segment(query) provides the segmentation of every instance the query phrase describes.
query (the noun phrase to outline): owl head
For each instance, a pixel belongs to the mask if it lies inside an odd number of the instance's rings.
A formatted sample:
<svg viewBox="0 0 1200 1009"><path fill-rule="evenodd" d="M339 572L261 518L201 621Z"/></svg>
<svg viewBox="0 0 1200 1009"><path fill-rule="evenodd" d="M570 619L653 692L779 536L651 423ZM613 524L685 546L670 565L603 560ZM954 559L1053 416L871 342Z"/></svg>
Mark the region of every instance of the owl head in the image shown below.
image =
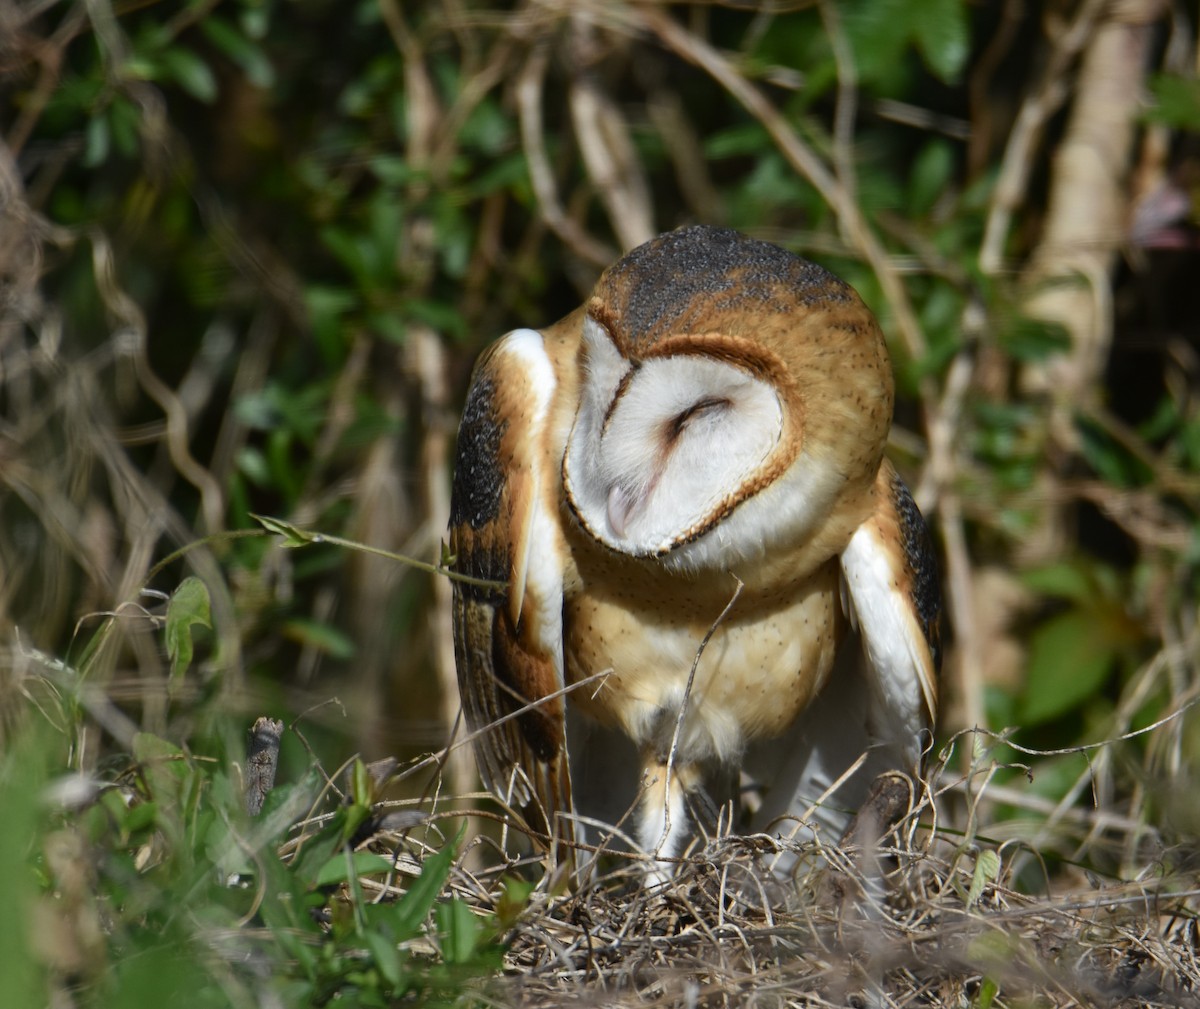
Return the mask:
<svg viewBox="0 0 1200 1009"><path fill-rule="evenodd" d="M604 548L689 573L761 558L775 547L792 547L807 537L829 541L826 558L839 550L867 511L891 420L894 387L884 339L875 319L852 288L822 268L776 246L724 229L691 226L662 236L632 251L603 273L586 308L579 354L580 400L563 459L562 474L567 506L583 530Z"/></svg>

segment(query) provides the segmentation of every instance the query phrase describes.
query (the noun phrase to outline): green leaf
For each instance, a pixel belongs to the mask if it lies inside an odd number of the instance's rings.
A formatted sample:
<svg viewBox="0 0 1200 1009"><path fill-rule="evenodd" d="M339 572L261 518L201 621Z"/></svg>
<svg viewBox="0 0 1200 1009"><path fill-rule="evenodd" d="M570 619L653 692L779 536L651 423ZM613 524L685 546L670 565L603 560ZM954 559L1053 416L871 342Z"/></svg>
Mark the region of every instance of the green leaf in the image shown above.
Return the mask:
<svg viewBox="0 0 1200 1009"><path fill-rule="evenodd" d="M85 147L82 160L84 167L94 168L102 164L107 160L110 149L110 135L108 118L103 115L95 115L88 121L85 132Z"/></svg>
<svg viewBox="0 0 1200 1009"><path fill-rule="evenodd" d="M466 335L466 323L457 304L447 304L425 299L411 299L404 304L410 316L415 319L445 333L456 336Z"/></svg>
<svg viewBox="0 0 1200 1009"><path fill-rule="evenodd" d="M392 867L392 861L374 852L366 851L354 852L348 856L344 851L338 851L328 859L317 871L311 882L312 886L321 887L344 882L353 875L357 876L388 873Z"/></svg>
<svg viewBox="0 0 1200 1009"><path fill-rule="evenodd" d="M374 311L366 318L366 324L373 334L398 346L402 346L406 344L408 333L408 325L392 311Z"/></svg>
<svg viewBox="0 0 1200 1009"><path fill-rule="evenodd" d="M514 130L514 121L512 117L505 114L495 100L487 98L477 104L461 128L459 133L460 141L466 146L473 148L490 159L498 156L512 144L512 137Z"/></svg>
<svg viewBox="0 0 1200 1009"><path fill-rule="evenodd" d="M138 732L132 740L132 753L151 796L165 814L168 809L177 809L188 789L189 779L193 778L195 773L182 750L165 739L150 733Z"/></svg>
<svg viewBox="0 0 1200 1009"><path fill-rule="evenodd" d="M375 275L379 267L379 261L375 250L366 237L348 228L333 226L320 229L318 235L323 243L354 278L359 288L369 290L379 286Z"/></svg>
<svg viewBox="0 0 1200 1009"><path fill-rule="evenodd" d="M986 885L991 882L995 882L999 877L1001 865L1001 860L997 852L991 849L987 849L980 852L977 858L966 902L967 909L973 907L981 896Z"/></svg>
<svg viewBox="0 0 1200 1009"><path fill-rule="evenodd" d="M964 0L921 0L910 5L915 9L914 25L917 47L929 69L949 85L958 80L969 53L969 35Z"/></svg>
<svg viewBox="0 0 1200 1009"><path fill-rule="evenodd" d="M329 868L330 863L344 858L342 852L347 843L370 814L370 810L365 807L353 805L340 807L315 835L305 838L303 845L291 864L292 873L296 878L309 887L319 886L318 879L322 873L334 871Z"/></svg>
<svg viewBox="0 0 1200 1009"><path fill-rule="evenodd" d="M403 959L395 942L384 935L373 931L366 931L362 937L376 966L386 982L394 988L400 987L403 980Z"/></svg>
<svg viewBox="0 0 1200 1009"><path fill-rule="evenodd" d="M349 635L325 623L305 618L295 618L286 622L282 628L282 632L286 637L332 658L343 661L353 658L356 652L354 641Z"/></svg>
<svg viewBox="0 0 1200 1009"><path fill-rule="evenodd" d="M457 854L457 846L465 833L465 826L454 842L448 844L440 851L424 860L420 876L412 882L403 897L392 909L388 917L399 942L415 935L434 905L448 878Z"/></svg>
<svg viewBox="0 0 1200 1009"><path fill-rule="evenodd" d="M255 43L222 19L209 15L200 22L200 28L213 44L227 57L244 71L248 80L257 87L264 89L271 87L275 79L274 69L261 48Z"/></svg>
<svg viewBox="0 0 1200 1009"><path fill-rule="evenodd" d="M141 56L132 56L123 63L121 68L124 75L128 77L140 80L153 81L157 79L159 69L153 61Z"/></svg>
<svg viewBox="0 0 1200 1009"><path fill-rule="evenodd" d="M1170 395L1161 398L1153 413L1148 418L1137 425L1137 432L1144 441L1155 442L1168 436L1175 430L1182 420L1181 412L1179 406Z"/></svg>
<svg viewBox="0 0 1200 1009"><path fill-rule="evenodd" d="M513 926L528 904L535 887L533 883L513 877L509 877L504 880L501 894L495 908L497 921L501 929L507 929Z"/></svg>
<svg viewBox="0 0 1200 1009"><path fill-rule="evenodd" d="M162 52L159 57L166 74L195 99L208 104L214 101L217 95L217 82L211 70L205 62L192 51L179 47L173 47Z"/></svg>
<svg viewBox="0 0 1200 1009"><path fill-rule="evenodd" d="M1161 73L1150 80L1150 89L1155 99L1156 105L1145 113L1145 118L1152 121L1163 123L1171 127L1200 133L1200 79Z"/></svg>
<svg viewBox="0 0 1200 1009"><path fill-rule="evenodd" d="M1102 479L1116 487L1138 486L1154 479L1154 474L1147 463L1133 452L1113 434L1100 424L1084 416L1077 416L1075 420L1075 428L1079 438L1079 448L1084 457Z"/></svg>
<svg viewBox="0 0 1200 1009"><path fill-rule="evenodd" d="M947 140L935 138L925 144L914 160L908 183L910 210L916 214L927 214L945 191L951 180L955 166L954 151Z"/></svg>
<svg viewBox="0 0 1200 1009"><path fill-rule="evenodd" d="M462 964L469 963L477 950L482 929L479 921L466 903L460 899L454 898L449 902L439 905L435 915L439 932L441 936L441 946L444 961L449 964Z"/></svg>
<svg viewBox="0 0 1200 1009"><path fill-rule="evenodd" d="M113 100L110 112L111 121L110 125L113 142L118 152L125 157L130 158L135 157L139 151L142 116L140 108L126 98L119 96Z"/></svg>
<svg viewBox="0 0 1200 1009"><path fill-rule="evenodd" d="M1014 962L1022 962L1029 954L1029 942L1017 932L994 929L973 936L967 943L966 956L968 961L978 969L985 971L1000 969L1010 970Z"/></svg>
<svg viewBox="0 0 1200 1009"><path fill-rule="evenodd" d="M893 81L907 61L903 59L905 49L912 38L921 3L907 0L863 0L847 7L844 24L853 49L860 80L865 85L877 84L883 80Z"/></svg>
<svg viewBox="0 0 1200 1009"><path fill-rule="evenodd" d="M284 521L276 518L251 513L250 517L261 524L267 531L283 537L284 541L282 545L287 548L297 548L321 542L320 535L302 529Z"/></svg>
<svg viewBox="0 0 1200 1009"><path fill-rule="evenodd" d="M243 29L250 38L261 41L266 39L270 24L270 12L268 3L256 3L246 6L240 12L239 19Z"/></svg>
<svg viewBox="0 0 1200 1009"><path fill-rule="evenodd" d="M930 361L940 358L947 360L961 345L961 325L965 295L952 285L939 279L932 282L928 295L920 306L920 320L930 344L930 354L921 362L922 368L928 368Z"/></svg>
<svg viewBox="0 0 1200 1009"><path fill-rule="evenodd" d="M236 457L238 472L242 475L251 483L259 487L264 487L268 485L270 477L269 467L261 451L252 446L245 446L238 453Z"/></svg>
<svg viewBox="0 0 1200 1009"><path fill-rule="evenodd" d="M167 607L165 634L167 652L171 662L171 690L175 689L191 664L193 656L192 627L198 625L212 630L210 596L202 580L190 575L180 584L172 595Z"/></svg>
<svg viewBox="0 0 1200 1009"><path fill-rule="evenodd" d="M305 289L304 299L315 337L327 361L332 363L339 359L344 349L345 316L358 304L358 297L354 292L345 288L315 284Z"/></svg>
<svg viewBox="0 0 1200 1009"><path fill-rule="evenodd" d="M320 874L331 861L343 857L340 853L341 840L337 832L325 830L315 837L306 839L303 847L289 865L298 883L311 889L316 887Z"/></svg>
<svg viewBox="0 0 1200 1009"><path fill-rule="evenodd" d="M255 836L263 839L263 843L282 844L285 836L294 824L303 817L305 812L312 804L321 787L321 778L311 769L301 780L293 782L278 783L266 796L255 825Z"/></svg>
<svg viewBox="0 0 1200 1009"><path fill-rule="evenodd" d="M1024 572L1019 576L1022 583L1029 588L1042 595L1083 604L1094 598L1098 588L1096 583L1084 566L1078 563L1065 561L1047 565Z"/></svg>
<svg viewBox="0 0 1200 1009"><path fill-rule="evenodd" d="M375 801L375 789L374 784L366 765L361 759L356 757L352 764L350 773L351 793L351 798L354 804L369 808Z"/></svg>
<svg viewBox="0 0 1200 1009"><path fill-rule="evenodd" d="M1040 361L1070 349L1071 341L1068 331L1061 323L1022 316L1011 317L998 334L998 341L1007 353L1018 361Z"/></svg>
<svg viewBox="0 0 1200 1009"><path fill-rule="evenodd" d="M1059 754L1039 761L1036 770L1027 786L1030 795L1058 803L1080 779L1081 775L1090 775L1088 757L1082 753Z"/></svg>
<svg viewBox="0 0 1200 1009"><path fill-rule="evenodd" d="M756 122L743 124L716 131L705 138L703 147L706 160L717 160L736 156L760 154L771 147L771 139L764 127Z"/></svg>
<svg viewBox="0 0 1200 1009"><path fill-rule="evenodd" d="M164 739L151 733L138 732L134 735L131 749L135 760L140 764L144 764L156 761L175 760L184 756L183 752L179 747Z"/></svg>
<svg viewBox="0 0 1200 1009"><path fill-rule="evenodd" d="M303 878L282 863L273 849L261 852L258 864L261 868L263 881L261 913L264 922L286 954L294 958L310 976L317 966L317 954L314 942L321 934L321 927L310 913L310 909L323 899L322 895L308 893Z"/></svg>
<svg viewBox="0 0 1200 1009"><path fill-rule="evenodd" d="M153 825L158 815L158 803L151 801L145 801L136 803L126 808L121 824L122 830L128 835L132 835L147 829Z"/></svg>
<svg viewBox="0 0 1200 1009"><path fill-rule="evenodd" d="M1097 610L1073 609L1044 622L1030 638L1025 690L1020 709L1020 724L1032 726L1043 723L1070 711L1102 686L1111 672L1116 655L1106 635L1099 632Z"/></svg>
<svg viewBox="0 0 1200 1009"><path fill-rule="evenodd" d="M905 87L905 49L913 44L928 68L946 83L954 83L961 73L969 53L969 33L964 0L863 0L846 6L845 26L854 50L861 83L880 87L885 92Z"/></svg>
<svg viewBox="0 0 1200 1009"><path fill-rule="evenodd" d="M3 952L3 997L8 1006L44 1006L53 1001L44 952L47 928L34 925L34 913L48 896L37 887L32 864L49 841L48 826L41 804L49 764L57 761L45 726L30 718L7 723L11 728L0 751L0 807L5 812L0 833L0 900L10 913L0 916L0 948ZM87 891L88 906L95 906L95 897ZM100 871L89 862L89 871Z"/></svg>
<svg viewBox="0 0 1200 1009"><path fill-rule="evenodd" d="M998 985L991 977L984 977L981 981L975 1004L976 1009L990 1009L999 990Z"/></svg>
<svg viewBox="0 0 1200 1009"><path fill-rule="evenodd" d="M476 199L498 191L528 186L528 167L523 153L516 153L485 163L471 178L466 188L468 193Z"/></svg>
<svg viewBox="0 0 1200 1009"><path fill-rule="evenodd" d="M368 159L366 163L367 167L383 183L396 186L403 185L409 182L414 176L414 170L406 159L397 155L385 154L378 154Z"/></svg>

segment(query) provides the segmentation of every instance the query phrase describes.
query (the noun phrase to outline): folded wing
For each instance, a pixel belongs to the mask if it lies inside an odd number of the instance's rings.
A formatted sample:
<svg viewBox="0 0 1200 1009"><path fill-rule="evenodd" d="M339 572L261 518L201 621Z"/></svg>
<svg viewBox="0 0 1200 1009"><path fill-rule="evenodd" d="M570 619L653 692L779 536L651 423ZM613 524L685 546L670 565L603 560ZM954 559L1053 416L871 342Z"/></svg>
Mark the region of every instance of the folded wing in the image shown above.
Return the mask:
<svg viewBox="0 0 1200 1009"><path fill-rule="evenodd" d="M460 690L467 727L475 735L475 750L484 785L522 814L531 830L562 839L570 828L555 815L571 809L570 780L565 756L562 639L562 585L565 550L555 508L556 473L547 471L545 445L556 385L555 374L539 332L517 329L493 345L477 363L459 431L451 505L450 542L455 571L490 584L453 583L454 634Z"/></svg>
<svg viewBox="0 0 1200 1009"><path fill-rule="evenodd" d="M925 521L903 482L890 464L885 461L876 483L878 505L875 512L856 532L841 557L845 597L842 603L860 635L867 666L870 729L878 744L890 747L897 757L899 770L915 771L928 744L937 709L937 676L940 664L941 595L937 564Z"/></svg>

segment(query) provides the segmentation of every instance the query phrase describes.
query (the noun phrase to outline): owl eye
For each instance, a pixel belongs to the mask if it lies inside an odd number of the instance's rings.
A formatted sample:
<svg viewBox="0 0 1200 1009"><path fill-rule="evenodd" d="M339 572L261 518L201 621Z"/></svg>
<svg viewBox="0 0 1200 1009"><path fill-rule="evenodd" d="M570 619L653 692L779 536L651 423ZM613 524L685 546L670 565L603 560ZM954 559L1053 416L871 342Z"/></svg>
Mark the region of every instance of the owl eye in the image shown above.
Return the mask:
<svg viewBox="0 0 1200 1009"><path fill-rule="evenodd" d="M699 416L710 413L722 411L733 406L732 400L721 397L704 397L688 407L667 422L665 433L668 445L673 444L680 436L689 423Z"/></svg>

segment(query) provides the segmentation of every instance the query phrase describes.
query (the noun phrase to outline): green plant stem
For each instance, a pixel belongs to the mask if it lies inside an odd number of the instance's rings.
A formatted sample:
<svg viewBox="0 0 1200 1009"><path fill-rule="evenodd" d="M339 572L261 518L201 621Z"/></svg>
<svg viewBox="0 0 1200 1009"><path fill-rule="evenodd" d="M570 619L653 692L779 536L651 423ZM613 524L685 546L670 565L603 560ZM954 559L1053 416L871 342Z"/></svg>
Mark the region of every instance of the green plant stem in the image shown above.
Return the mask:
<svg viewBox="0 0 1200 1009"><path fill-rule="evenodd" d="M473 577L400 553L383 549L331 534L306 532L295 527L287 526L300 534L298 540L288 544L293 548L311 544L329 544L389 559L431 574L441 575L464 584L503 591L507 586L506 582ZM227 530L200 538L177 549L154 565L147 574L145 581L149 582L167 566L198 547L244 538L286 534L275 529L256 529ZM281 526L287 525L277 520L269 520Z"/></svg>

